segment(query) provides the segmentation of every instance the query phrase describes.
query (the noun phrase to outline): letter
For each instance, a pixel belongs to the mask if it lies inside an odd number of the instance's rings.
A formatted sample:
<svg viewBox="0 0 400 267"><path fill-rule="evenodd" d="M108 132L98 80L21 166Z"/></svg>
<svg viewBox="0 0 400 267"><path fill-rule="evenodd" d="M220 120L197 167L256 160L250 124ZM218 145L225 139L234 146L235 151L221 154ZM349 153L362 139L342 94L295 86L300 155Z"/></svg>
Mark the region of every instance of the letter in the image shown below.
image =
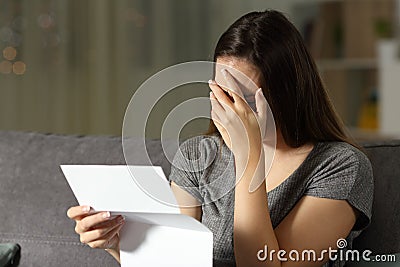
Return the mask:
<svg viewBox="0 0 400 267"><path fill-rule="evenodd" d="M302 261L304 261L305 259L304 255L305 256L306 253L308 255L308 259L307 260L310 261L311 261L311 258L310 257L312 253L313 257L312 261L316 261L316 254L314 250L303 250L302 253Z"/></svg>
<svg viewBox="0 0 400 267"><path fill-rule="evenodd" d="M276 251L275 250L271 250L269 254L269 261L273 261L273 255Z"/></svg>
<svg viewBox="0 0 400 267"><path fill-rule="evenodd" d="M321 251L321 255L320 256L317 260L319 261L323 261L324 257L324 254L328 252L325 248L324 250Z"/></svg>
<svg viewBox="0 0 400 267"><path fill-rule="evenodd" d="M390 254L388 255L387 256L387 261L390 262L396 262L396 255Z"/></svg>
<svg viewBox="0 0 400 267"><path fill-rule="evenodd" d="M329 247L329 259L333 261L336 261L337 259L337 254L333 255L331 254L336 253L337 253L337 250L335 249L331 249L333 248Z"/></svg>
<svg viewBox="0 0 400 267"><path fill-rule="evenodd" d="M364 250L362 254L362 256L363 260L368 262L372 260L368 257L372 254L372 251L370 250Z"/></svg>
<svg viewBox="0 0 400 267"><path fill-rule="evenodd" d="M356 260L359 261L359 251L355 250L347 250L346 253L346 259L344 260L349 261L350 259L348 255L351 254L352 258L351 256L351 261L354 261L355 260L354 256L355 253L357 257L357 259Z"/></svg>
<svg viewBox="0 0 400 267"><path fill-rule="evenodd" d="M286 253L286 251L284 250L279 250L277 254L277 257L279 261L287 261L287 258L284 257Z"/></svg>
<svg viewBox="0 0 400 267"><path fill-rule="evenodd" d="M299 252L296 250L291 250L289 253L289 259L292 261L299 261ZM296 254L296 258L293 258L292 255L293 253Z"/></svg>
<svg viewBox="0 0 400 267"><path fill-rule="evenodd" d="M265 245L264 248L264 250L262 249L258 251L257 256L258 260L263 261L265 261L267 257L267 245ZM261 257L261 255L264 251L264 257Z"/></svg>

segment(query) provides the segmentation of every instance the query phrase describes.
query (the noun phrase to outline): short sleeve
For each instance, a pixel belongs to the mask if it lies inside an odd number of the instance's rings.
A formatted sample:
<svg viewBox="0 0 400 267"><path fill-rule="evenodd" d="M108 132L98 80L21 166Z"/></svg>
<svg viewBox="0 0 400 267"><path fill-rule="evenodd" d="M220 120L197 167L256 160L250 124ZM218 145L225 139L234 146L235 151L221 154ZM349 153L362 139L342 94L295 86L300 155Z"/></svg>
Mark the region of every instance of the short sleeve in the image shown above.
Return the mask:
<svg viewBox="0 0 400 267"><path fill-rule="evenodd" d="M204 171L204 156L201 152L200 144L203 136L197 136L192 138L185 140L180 146L174 157L171 167L171 171L169 176L169 180L172 181L190 194L194 197L201 203L203 203L203 199L200 190L200 179Z"/></svg>
<svg viewBox="0 0 400 267"><path fill-rule="evenodd" d="M359 211L359 215L352 231L357 231L365 229L370 223L373 197L373 174L371 164L369 160L364 153L350 145L339 143L338 147L330 150L329 154L321 165L319 169L313 176L308 183L305 194L307 195L324 198L347 200L350 205Z"/></svg>

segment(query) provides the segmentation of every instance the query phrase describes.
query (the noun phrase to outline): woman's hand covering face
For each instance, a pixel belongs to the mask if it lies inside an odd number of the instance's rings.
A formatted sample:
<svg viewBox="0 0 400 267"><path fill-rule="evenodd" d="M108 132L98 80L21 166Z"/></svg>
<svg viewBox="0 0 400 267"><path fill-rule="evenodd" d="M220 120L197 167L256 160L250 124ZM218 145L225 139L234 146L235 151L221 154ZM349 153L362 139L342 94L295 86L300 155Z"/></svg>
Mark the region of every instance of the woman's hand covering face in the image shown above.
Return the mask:
<svg viewBox="0 0 400 267"><path fill-rule="evenodd" d="M217 67L217 72L220 71L220 74L215 76L218 81L209 81L209 86L212 91L210 94L211 106L212 106L211 117L226 143L234 153L248 153L249 146L256 145L261 145L265 136L266 128L266 120L267 102L260 87L257 89L255 84L248 78L243 73L233 76L231 72L224 68L219 71Z"/></svg>

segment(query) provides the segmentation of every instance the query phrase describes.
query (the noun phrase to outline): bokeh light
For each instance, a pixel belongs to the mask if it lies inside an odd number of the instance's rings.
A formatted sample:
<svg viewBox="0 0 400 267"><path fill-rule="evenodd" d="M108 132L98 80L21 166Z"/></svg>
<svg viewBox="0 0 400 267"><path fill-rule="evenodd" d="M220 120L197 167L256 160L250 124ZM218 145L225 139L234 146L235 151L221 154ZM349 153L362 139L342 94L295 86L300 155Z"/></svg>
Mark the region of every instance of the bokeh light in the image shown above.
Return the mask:
<svg viewBox="0 0 400 267"><path fill-rule="evenodd" d="M6 47L3 51L3 56L5 59L10 61L15 59L17 54L17 52L15 48L13 47L10 46Z"/></svg>
<svg viewBox="0 0 400 267"><path fill-rule="evenodd" d="M7 74L11 73L13 68L13 64L10 62L5 60L1 62L0 63L0 73Z"/></svg>
<svg viewBox="0 0 400 267"><path fill-rule="evenodd" d="M18 75L21 75L25 73L26 69L26 65L25 63L21 61L18 61L14 63L12 67L14 73Z"/></svg>

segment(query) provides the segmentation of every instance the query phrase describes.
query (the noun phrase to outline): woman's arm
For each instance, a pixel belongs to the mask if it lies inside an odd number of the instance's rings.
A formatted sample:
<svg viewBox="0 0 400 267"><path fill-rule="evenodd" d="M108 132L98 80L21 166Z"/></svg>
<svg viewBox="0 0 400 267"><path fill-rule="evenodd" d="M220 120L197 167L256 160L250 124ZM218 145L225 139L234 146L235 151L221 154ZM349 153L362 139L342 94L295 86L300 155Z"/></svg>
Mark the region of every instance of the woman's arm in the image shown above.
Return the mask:
<svg viewBox="0 0 400 267"><path fill-rule="evenodd" d="M201 222L202 212L201 205L196 199L183 189L179 187L176 183L172 182L171 183L171 188L180 207L181 214L187 215L192 217Z"/></svg>
<svg viewBox="0 0 400 267"><path fill-rule="evenodd" d="M249 157L245 157L235 156L236 179L240 181L236 184L235 194L234 219L234 249L237 266L266 266L266 263L258 260L257 252L267 244L269 250L279 251L279 244L274 232L270 218L266 193L266 188L265 181L252 193L249 192L250 184L253 178L258 180L264 177L265 170L263 156L263 149L258 149L254 147L249 150ZM267 266L280 266L280 262L275 258L272 262L268 262ZM243 174L240 178L240 174Z"/></svg>
<svg viewBox="0 0 400 267"><path fill-rule="evenodd" d="M294 208L275 229L275 234L278 240L281 249L288 252L295 250L300 252L300 256L303 251L312 250L316 252L316 261L312 262L308 262L292 261L282 262L282 266L320 266L329 260L329 249L337 250L337 241L341 238L346 238L354 225L357 217L357 211L345 200L339 200L320 198L309 196L304 196L299 201ZM288 253L284 256L288 259Z"/></svg>

